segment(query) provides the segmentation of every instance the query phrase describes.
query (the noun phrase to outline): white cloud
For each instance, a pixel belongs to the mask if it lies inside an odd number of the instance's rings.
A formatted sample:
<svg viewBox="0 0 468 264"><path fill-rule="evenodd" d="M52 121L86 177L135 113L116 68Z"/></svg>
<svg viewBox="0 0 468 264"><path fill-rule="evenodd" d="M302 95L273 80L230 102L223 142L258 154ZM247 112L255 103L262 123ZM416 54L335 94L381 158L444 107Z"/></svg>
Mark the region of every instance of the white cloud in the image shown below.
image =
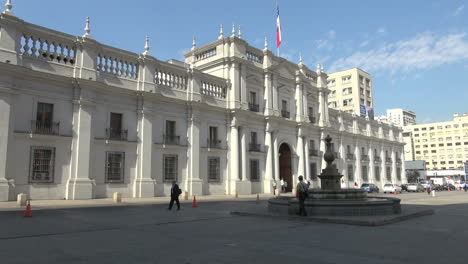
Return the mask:
<svg viewBox="0 0 468 264"><path fill-rule="evenodd" d="M369 43L369 41L367 40L365 41L359 44L361 45L358 46L363 47L364 47L368 45Z"/></svg>
<svg viewBox="0 0 468 264"><path fill-rule="evenodd" d="M458 16L464 9L464 4L460 6L453 12L452 16L453 15L454 16Z"/></svg>
<svg viewBox="0 0 468 264"><path fill-rule="evenodd" d="M386 29L383 27L381 27L377 30L377 34L378 33L382 34L386 32Z"/></svg>
<svg viewBox="0 0 468 264"><path fill-rule="evenodd" d="M420 69L430 69L445 64L459 62L468 59L468 40L465 33L459 34L449 34L444 36L436 37L430 33L421 33L410 39L386 44L378 48L363 52L356 52L348 57L339 59L332 63L330 70L331 72L352 67L359 67L367 71L396 73L397 72L408 72Z"/></svg>
<svg viewBox="0 0 468 264"><path fill-rule="evenodd" d="M334 46L332 42L336 37L336 32L333 30L329 30L327 33L327 37L324 39L320 39L315 41L316 48L319 49L323 49L325 48L329 50L333 49Z"/></svg>
<svg viewBox="0 0 468 264"><path fill-rule="evenodd" d="M334 30L330 30L328 33L328 38L331 39L335 39L336 35L336 32Z"/></svg>

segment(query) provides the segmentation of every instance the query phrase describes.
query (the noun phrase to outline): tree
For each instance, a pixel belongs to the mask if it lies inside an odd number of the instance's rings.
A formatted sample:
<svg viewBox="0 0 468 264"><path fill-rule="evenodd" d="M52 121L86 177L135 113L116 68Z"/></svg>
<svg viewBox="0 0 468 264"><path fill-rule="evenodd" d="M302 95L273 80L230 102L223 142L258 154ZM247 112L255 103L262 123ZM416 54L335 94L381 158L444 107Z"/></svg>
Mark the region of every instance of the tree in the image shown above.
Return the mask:
<svg viewBox="0 0 468 264"><path fill-rule="evenodd" d="M406 172L408 183L417 183L419 179L420 175L419 171L417 170L407 170Z"/></svg>

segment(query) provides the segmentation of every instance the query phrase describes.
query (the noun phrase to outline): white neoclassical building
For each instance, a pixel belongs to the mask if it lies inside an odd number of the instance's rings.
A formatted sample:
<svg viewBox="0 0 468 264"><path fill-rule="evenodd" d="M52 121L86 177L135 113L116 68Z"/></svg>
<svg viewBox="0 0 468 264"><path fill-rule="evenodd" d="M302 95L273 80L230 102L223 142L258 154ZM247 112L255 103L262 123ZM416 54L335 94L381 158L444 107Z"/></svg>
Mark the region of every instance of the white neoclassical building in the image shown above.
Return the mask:
<svg viewBox="0 0 468 264"><path fill-rule="evenodd" d="M304 175L316 187L320 186L317 176L323 166L324 137L328 134L333 137L336 165L344 176L342 184L346 187L366 182L378 184L405 182L402 133L399 128L328 108L327 74L319 66L314 72L300 61L296 64L276 56L266 46L263 50L250 46L238 32L226 37L221 30L218 39L201 47L194 46L185 56L185 62L160 60L150 55L148 38L142 55L101 44L91 37L88 19L84 36L74 36L32 24L15 17L8 3L0 18L0 201L13 200L18 193L27 193L31 199L87 199L109 197L115 192L121 192L124 197L148 197L169 195L172 180L178 181L185 195L273 193L273 181L283 179L291 186L295 186L298 175Z"/></svg>

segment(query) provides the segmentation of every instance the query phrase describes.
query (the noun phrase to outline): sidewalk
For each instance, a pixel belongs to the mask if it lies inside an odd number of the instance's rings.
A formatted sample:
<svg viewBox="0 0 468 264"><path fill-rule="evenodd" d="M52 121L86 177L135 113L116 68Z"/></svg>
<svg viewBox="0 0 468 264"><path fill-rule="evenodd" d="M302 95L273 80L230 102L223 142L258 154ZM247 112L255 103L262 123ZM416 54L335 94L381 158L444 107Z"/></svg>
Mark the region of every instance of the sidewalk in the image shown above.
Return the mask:
<svg viewBox="0 0 468 264"><path fill-rule="evenodd" d="M31 205L34 210L48 210L59 209L78 208L101 207L135 206L158 204L168 204L171 197L152 197L150 198L122 198L122 203L115 203L112 198L95 199L85 200L31 200ZM253 194L251 195L240 195L236 198L230 195L214 195L196 196L197 202L209 201L213 202L222 201L251 200L256 200L258 194ZM25 206L19 206L16 201L9 201L7 202L0 202L0 212L5 211L20 211L24 210ZM259 194L259 200L266 200L274 196L270 194ZM194 197L190 197L186 200L180 199L180 203L191 203L193 198Z"/></svg>

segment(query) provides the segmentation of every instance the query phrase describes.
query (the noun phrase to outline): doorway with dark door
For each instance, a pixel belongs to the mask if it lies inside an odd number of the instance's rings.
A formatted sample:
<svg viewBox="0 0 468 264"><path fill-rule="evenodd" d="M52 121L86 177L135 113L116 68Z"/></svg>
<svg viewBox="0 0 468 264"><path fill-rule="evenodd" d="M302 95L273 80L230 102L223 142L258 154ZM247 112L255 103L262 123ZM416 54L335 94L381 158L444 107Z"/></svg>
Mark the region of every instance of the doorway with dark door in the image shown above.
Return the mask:
<svg viewBox="0 0 468 264"><path fill-rule="evenodd" d="M287 143L282 143L279 149L279 165L280 179L283 179L286 184L285 192L291 192L293 187L292 170L292 161L291 157L292 157L290 148Z"/></svg>

